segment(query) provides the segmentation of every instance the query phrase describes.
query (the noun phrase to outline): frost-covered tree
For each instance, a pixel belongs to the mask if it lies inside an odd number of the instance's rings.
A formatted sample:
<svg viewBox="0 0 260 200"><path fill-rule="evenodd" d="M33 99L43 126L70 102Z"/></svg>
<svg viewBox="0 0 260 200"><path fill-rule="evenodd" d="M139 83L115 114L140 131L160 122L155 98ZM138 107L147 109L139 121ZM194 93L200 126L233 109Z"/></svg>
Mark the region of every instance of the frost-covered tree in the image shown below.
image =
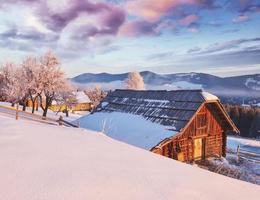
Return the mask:
<svg viewBox="0 0 260 200"><path fill-rule="evenodd" d="M98 85L93 89L89 89L85 91L86 94L89 98L93 104L94 108L100 103L102 99L106 97L107 93L103 90L102 90L101 86L98 86Z"/></svg>
<svg viewBox="0 0 260 200"><path fill-rule="evenodd" d="M41 68L36 58L31 57L27 57L22 64L23 79L27 86L28 96L32 103L32 112L33 114L35 110L35 106L36 102L41 94L42 93L41 80L40 73L41 75Z"/></svg>
<svg viewBox="0 0 260 200"><path fill-rule="evenodd" d="M39 96L40 101L40 105L43 110L43 117L46 117L48 109L51 106L52 102L58 94L64 91L68 91L68 86L67 81L63 72L60 68L60 65L57 57L50 51L40 58L40 63L41 72L39 77L40 81L40 89L41 93Z"/></svg>
<svg viewBox="0 0 260 200"><path fill-rule="evenodd" d="M130 72L127 79L125 81L125 86L127 89L136 90L145 90L145 86L143 78L140 74L139 72Z"/></svg>
<svg viewBox="0 0 260 200"><path fill-rule="evenodd" d="M6 100L14 104L14 103L18 103L24 100L25 99L27 94L26 89L26 84L24 83L22 73L21 68L16 67L13 63L6 63L1 67L0 71L2 79L1 88L1 92L6 98Z"/></svg>

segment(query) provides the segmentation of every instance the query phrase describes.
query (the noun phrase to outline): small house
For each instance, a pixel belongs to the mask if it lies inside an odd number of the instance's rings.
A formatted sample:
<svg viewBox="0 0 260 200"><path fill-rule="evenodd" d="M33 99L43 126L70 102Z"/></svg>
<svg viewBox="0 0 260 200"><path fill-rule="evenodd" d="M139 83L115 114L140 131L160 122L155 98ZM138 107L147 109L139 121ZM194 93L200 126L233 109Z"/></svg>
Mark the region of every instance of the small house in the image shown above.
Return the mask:
<svg viewBox="0 0 260 200"><path fill-rule="evenodd" d="M215 156L220 157L226 155L226 141L228 132L239 132L222 105L220 101L216 96L201 90L195 90L157 91L149 90L145 91L123 90L116 90L108 95L94 111L93 113L80 119L81 126L103 132L113 138L167 157L186 162L191 162Z"/></svg>
<svg viewBox="0 0 260 200"><path fill-rule="evenodd" d="M76 94L77 103L73 106L72 105L72 110L75 111L91 111L92 109L92 105L93 105L91 101L87 95L86 95L84 91L78 91Z"/></svg>
<svg viewBox="0 0 260 200"><path fill-rule="evenodd" d="M91 101L87 95L86 95L84 91L77 91L75 95L76 99L76 103L71 104L69 110L74 111L91 111L93 106L91 105L93 105ZM57 104L57 102L55 101L53 101L51 106L50 109L54 111L63 111L67 109L67 106L62 104Z"/></svg>

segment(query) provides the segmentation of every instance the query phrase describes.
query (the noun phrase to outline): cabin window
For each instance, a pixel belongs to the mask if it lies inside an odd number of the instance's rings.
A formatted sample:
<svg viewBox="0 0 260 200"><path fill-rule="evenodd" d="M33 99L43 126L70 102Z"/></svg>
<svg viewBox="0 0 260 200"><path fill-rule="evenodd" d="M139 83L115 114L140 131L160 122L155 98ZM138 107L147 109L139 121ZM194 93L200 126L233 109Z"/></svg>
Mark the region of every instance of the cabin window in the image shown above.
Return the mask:
<svg viewBox="0 0 260 200"><path fill-rule="evenodd" d="M198 114L197 117L197 128L205 128L207 124L206 119L206 113L204 114L203 112L202 114Z"/></svg>

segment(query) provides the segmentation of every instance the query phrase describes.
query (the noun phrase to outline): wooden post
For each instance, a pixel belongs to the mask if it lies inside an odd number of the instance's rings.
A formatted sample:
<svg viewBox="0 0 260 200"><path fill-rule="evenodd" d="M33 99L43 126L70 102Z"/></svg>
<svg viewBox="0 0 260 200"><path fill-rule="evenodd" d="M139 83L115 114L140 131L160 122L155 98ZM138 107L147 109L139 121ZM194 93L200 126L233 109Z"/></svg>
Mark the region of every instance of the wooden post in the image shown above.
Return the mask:
<svg viewBox="0 0 260 200"><path fill-rule="evenodd" d="M18 111L19 107L19 103L17 103L16 108L16 120L18 120L18 116L19 110Z"/></svg>
<svg viewBox="0 0 260 200"><path fill-rule="evenodd" d="M237 148L237 163L239 163L240 159L240 145L238 145Z"/></svg>
<svg viewBox="0 0 260 200"><path fill-rule="evenodd" d="M61 127L63 124L62 119L63 121L63 117L61 116L60 115L58 122Z"/></svg>

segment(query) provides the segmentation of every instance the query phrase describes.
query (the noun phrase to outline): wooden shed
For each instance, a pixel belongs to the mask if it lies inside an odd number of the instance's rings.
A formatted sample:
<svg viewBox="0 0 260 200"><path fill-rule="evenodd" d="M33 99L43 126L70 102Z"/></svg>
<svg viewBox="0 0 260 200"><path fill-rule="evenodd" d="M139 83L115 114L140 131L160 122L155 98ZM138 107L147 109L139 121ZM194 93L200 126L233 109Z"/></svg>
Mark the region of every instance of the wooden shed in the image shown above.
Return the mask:
<svg viewBox="0 0 260 200"><path fill-rule="evenodd" d="M217 97L209 93L199 90L154 91L150 90L145 91L123 90L115 90L115 91L108 94L108 95L97 108L93 113L114 113L112 112L128 113L141 116L147 120L165 127L165 130L172 132L172 135L168 135L162 140L153 146L149 150L153 152L167 157L186 162L191 162L215 156L219 157L226 155L226 142L227 134L229 131L238 133L238 130L228 115ZM164 132L158 134L164 135ZM130 125L135 127L135 124Z"/></svg>

